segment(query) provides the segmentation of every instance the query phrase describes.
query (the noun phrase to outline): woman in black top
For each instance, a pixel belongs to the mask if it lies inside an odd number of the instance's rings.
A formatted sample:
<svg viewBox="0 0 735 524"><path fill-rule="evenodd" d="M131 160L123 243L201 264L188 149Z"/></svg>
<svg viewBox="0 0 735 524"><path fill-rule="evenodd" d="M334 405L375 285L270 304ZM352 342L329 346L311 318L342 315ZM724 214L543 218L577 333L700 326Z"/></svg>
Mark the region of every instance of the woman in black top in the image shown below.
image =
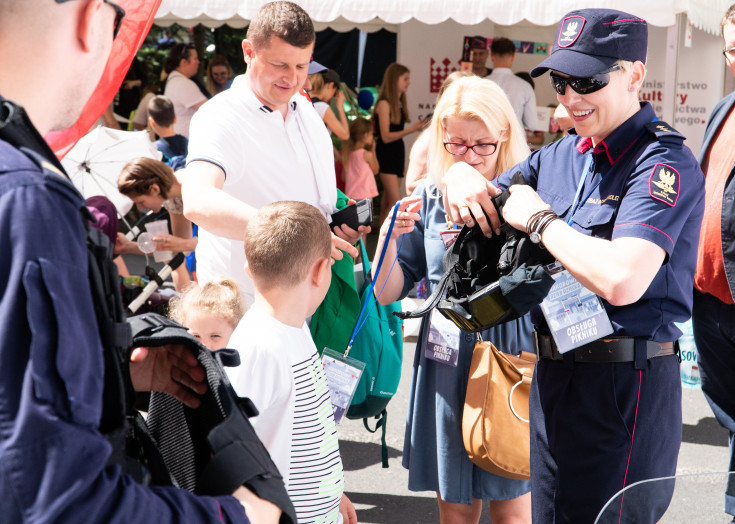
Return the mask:
<svg viewBox="0 0 735 524"><path fill-rule="evenodd" d="M405 164L405 149L403 137L420 130L429 120L420 120L404 130L404 124L411 121L408 115L406 96L406 92L410 84L410 72L405 66L393 62L385 71L378 99L374 111L375 127L377 131L376 152L380 169L380 177L383 188L381 203L380 222L384 221L389 209L401 198L401 180L404 176Z"/></svg>

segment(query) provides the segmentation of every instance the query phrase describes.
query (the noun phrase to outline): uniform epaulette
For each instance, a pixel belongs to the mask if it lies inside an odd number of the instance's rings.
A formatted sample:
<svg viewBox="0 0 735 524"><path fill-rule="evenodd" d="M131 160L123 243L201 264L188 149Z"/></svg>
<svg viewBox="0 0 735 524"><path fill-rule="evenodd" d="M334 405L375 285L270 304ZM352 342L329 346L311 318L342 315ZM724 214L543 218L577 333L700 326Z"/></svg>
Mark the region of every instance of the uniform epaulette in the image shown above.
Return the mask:
<svg viewBox="0 0 735 524"><path fill-rule="evenodd" d="M677 131L665 122L661 121L655 121L645 124L645 128L656 137L658 141L667 146L681 147L686 137Z"/></svg>

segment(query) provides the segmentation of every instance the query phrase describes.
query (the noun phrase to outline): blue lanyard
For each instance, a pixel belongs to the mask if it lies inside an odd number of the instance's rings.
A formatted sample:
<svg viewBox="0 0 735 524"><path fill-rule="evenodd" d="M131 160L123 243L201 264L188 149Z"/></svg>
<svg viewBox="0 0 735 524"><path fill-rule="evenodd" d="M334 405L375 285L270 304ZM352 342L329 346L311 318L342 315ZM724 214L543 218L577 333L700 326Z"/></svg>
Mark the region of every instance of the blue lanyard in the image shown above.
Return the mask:
<svg viewBox="0 0 735 524"><path fill-rule="evenodd" d="M593 152L590 152L589 156L588 156L581 176L579 182L574 201L571 207L570 215L567 220L567 224L570 226L573 221L573 216L584 204L601 182L601 179L593 186L584 199L580 201L580 196L586 180L586 178L592 164L593 158Z"/></svg>
<svg viewBox="0 0 735 524"><path fill-rule="evenodd" d="M363 326L370 314L376 306L379 297L388 281L390 275L397 260L405 235L402 235L397 251L396 256L392 263L384 283L377 296L373 297L373 291L376 279L380 272L388 246L398 212L400 201L395 204L391 221L376 269L370 284L367 299L363 305L355 327L349 341L347 348L344 353L345 358L347 356L353 345L355 338ZM370 309L366 315L365 312L369 305ZM363 264L368 263L364 259Z"/></svg>

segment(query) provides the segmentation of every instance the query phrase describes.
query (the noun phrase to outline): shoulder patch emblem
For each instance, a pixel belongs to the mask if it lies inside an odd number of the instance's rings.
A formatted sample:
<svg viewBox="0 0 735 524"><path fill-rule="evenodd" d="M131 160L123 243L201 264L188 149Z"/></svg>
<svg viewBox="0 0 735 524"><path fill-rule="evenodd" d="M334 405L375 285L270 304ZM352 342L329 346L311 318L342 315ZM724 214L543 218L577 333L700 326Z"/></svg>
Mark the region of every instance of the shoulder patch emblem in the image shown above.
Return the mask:
<svg viewBox="0 0 735 524"><path fill-rule="evenodd" d="M649 179L649 193L651 197L660 201L670 206L674 207L678 198L680 179L680 175L674 168L665 164L656 164L653 169Z"/></svg>
<svg viewBox="0 0 735 524"><path fill-rule="evenodd" d="M557 43L560 48L566 48L572 46L576 41L581 33L586 20L583 16L576 15L567 18L563 20L559 33Z"/></svg>

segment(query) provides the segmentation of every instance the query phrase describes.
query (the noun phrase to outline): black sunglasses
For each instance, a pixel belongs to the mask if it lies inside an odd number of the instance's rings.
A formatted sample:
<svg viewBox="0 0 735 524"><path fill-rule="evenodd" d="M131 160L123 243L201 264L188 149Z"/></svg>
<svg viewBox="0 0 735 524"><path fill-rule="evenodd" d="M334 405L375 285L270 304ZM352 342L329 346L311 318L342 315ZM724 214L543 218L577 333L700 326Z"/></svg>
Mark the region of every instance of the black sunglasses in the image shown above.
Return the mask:
<svg viewBox="0 0 735 524"><path fill-rule="evenodd" d="M610 68L598 74L588 77L562 77L555 73L550 73L550 78L552 86L557 93L563 96L566 91L566 86L569 85L577 94L584 95L596 92L607 86L610 80L610 73L620 69L620 65L615 65Z"/></svg>
<svg viewBox="0 0 735 524"><path fill-rule="evenodd" d="M116 38L120 30L122 22L126 14L123 8L113 2L109 0L103 0L103 3L109 5L114 9L116 14L114 23L113 36L113 40ZM64 3L70 0L56 0L56 3Z"/></svg>
<svg viewBox="0 0 735 524"><path fill-rule="evenodd" d="M123 8L115 3L108 0L103 0L103 3L109 5L114 9L116 14L114 24L113 36L113 40L116 38L120 30L122 22L126 14Z"/></svg>

